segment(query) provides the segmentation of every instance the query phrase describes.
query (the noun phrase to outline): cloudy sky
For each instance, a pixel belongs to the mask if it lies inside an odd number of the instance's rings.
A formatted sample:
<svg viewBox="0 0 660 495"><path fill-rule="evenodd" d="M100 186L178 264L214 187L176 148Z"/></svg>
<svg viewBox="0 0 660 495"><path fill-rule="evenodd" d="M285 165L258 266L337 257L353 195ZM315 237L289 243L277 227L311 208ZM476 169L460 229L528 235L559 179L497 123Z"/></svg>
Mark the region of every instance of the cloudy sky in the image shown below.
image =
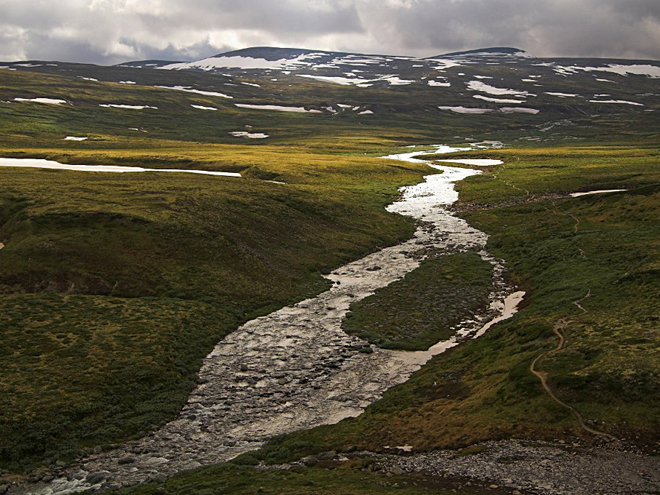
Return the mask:
<svg viewBox="0 0 660 495"><path fill-rule="evenodd" d="M228 50L263 45L390 54L431 56L450 51L490 46L516 46L538 56L593 56L660 59L660 0L56 0L0 0L0 61L39 59L109 64L123 61L152 58L175 60L197 59Z"/></svg>

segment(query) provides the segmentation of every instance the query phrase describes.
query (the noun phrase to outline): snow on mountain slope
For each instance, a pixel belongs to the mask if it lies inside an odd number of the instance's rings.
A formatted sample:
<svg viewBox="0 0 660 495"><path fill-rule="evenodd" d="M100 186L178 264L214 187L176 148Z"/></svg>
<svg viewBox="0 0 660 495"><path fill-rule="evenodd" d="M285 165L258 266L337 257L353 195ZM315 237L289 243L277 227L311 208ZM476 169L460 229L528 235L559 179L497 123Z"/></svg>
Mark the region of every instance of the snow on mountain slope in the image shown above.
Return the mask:
<svg viewBox="0 0 660 495"><path fill-rule="evenodd" d="M274 47L254 47L220 54L193 62L168 62L160 60L130 62L109 68L76 64L45 64L39 61L4 63L0 66L12 70L59 73L92 82L136 82L135 86L145 86L183 91L199 97L219 97L232 100L223 104L217 98L190 102L197 109L234 107L247 110L304 108L305 112L342 118L360 115L375 115L374 120L407 114L419 115L436 111L442 119L452 114L479 115L508 120L538 118L557 119L629 112L654 112L660 109L660 93L656 84L660 75L660 62L651 61L575 58L535 58L516 48L500 47L450 53L428 58L421 58Z"/></svg>
<svg viewBox="0 0 660 495"><path fill-rule="evenodd" d="M528 53L520 49L512 47L491 47L489 48L483 48L471 50L448 53L434 57L428 57L431 58L438 58L471 57L532 57Z"/></svg>

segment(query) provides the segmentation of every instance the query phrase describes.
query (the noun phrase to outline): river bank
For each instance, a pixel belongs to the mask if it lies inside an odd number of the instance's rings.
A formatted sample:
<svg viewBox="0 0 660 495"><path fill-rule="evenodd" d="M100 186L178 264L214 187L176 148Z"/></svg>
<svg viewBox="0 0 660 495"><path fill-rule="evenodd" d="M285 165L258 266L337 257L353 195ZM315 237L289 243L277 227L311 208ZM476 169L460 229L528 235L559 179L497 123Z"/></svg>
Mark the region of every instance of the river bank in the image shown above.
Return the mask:
<svg viewBox="0 0 660 495"><path fill-rule="evenodd" d="M108 452L100 452L59 471L34 476L30 485L12 488L10 493L67 494L92 489L110 489L151 481L160 481L181 471L226 461L260 446L274 436L336 422L358 415L388 389L405 381L429 359L467 339L481 335L489 320L513 315L522 295L505 284L503 263L484 251L488 237L448 211L447 207L459 198L453 184L480 171L469 169L431 165L443 173L425 176L425 182L402 189L402 198L388 207L389 211L413 217L421 222L414 236L406 242L384 249L344 266L327 276L333 283L332 288L314 298L303 301L247 323L221 341L205 360L198 374L198 383L178 417L152 434ZM409 352L380 349L342 331L341 323L352 303L399 279L419 266L420 261L431 253L444 255L473 249L493 265L494 277L489 311L466 320L449 340L440 342L427 351ZM425 162L419 158L428 152L421 151L387 157L391 159ZM439 147L433 153L456 151L447 147Z"/></svg>

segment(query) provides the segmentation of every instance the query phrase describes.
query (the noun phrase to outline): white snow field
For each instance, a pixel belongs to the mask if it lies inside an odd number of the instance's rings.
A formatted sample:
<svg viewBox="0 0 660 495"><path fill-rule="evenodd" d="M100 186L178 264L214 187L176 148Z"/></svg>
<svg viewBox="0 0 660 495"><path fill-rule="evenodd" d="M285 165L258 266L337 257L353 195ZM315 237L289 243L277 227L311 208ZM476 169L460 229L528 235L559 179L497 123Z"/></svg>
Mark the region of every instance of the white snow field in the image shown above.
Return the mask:
<svg viewBox="0 0 660 495"><path fill-rule="evenodd" d="M151 109L157 109L158 107L151 106L145 105L137 105L117 104L101 104L98 106L106 108L132 109L134 110Z"/></svg>
<svg viewBox="0 0 660 495"><path fill-rule="evenodd" d="M500 95L508 95L524 97L532 95L528 92L504 88L498 88L482 82L473 80L468 82L467 86L469 90L482 92L497 96Z"/></svg>
<svg viewBox="0 0 660 495"><path fill-rule="evenodd" d="M13 101L22 102L30 102L44 104L59 105L68 103L66 100L40 97L41 98L14 98Z"/></svg>
<svg viewBox="0 0 660 495"><path fill-rule="evenodd" d="M451 111L451 112L463 114L483 114L490 113L494 111L493 109L478 108L474 107L454 106L439 106L438 108L441 110Z"/></svg>
<svg viewBox="0 0 660 495"><path fill-rule="evenodd" d="M319 110L314 109L308 110L303 107L296 107L273 105L268 105L246 104L238 104L238 103L234 106L242 108L250 109L269 110L285 112L302 113L323 113Z"/></svg>
<svg viewBox="0 0 660 495"><path fill-rule="evenodd" d="M262 133L252 133L244 131L233 131L235 132L230 132L229 134L235 137L247 138L252 139L264 139L270 137L268 134Z"/></svg>
<svg viewBox="0 0 660 495"><path fill-rule="evenodd" d="M191 104L191 107L197 109L201 110L214 111L218 111L218 109L214 107L210 107L198 105Z"/></svg>
<svg viewBox="0 0 660 495"><path fill-rule="evenodd" d="M210 91L200 90L188 87L180 86L154 86L161 89L165 89L181 91L193 93L202 95L207 96L215 96L230 99L234 97L223 93Z"/></svg>
<svg viewBox="0 0 660 495"><path fill-rule="evenodd" d="M241 177L241 173L197 170L173 169L153 169L137 167L133 167L106 165L80 165L62 164L58 162L44 159L20 158L0 158L0 167L37 168L55 170L63 170L87 172L100 172L121 173L144 172L186 173L200 174L217 176L236 177Z"/></svg>

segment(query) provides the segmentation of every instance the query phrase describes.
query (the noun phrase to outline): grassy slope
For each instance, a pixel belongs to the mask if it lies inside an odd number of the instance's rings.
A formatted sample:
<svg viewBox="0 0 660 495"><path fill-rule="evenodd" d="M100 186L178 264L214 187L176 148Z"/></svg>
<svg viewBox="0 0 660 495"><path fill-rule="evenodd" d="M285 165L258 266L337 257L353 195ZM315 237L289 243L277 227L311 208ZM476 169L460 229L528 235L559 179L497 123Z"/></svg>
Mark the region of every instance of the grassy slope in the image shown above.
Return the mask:
<svg viewBox="0 0 660 495"><path fill-rule="evenodd" d="M160 156L160 166L175 167L184 158L193 166L204 159L225 166L239 161L246 179L237 179L175 174L135 174L125 175L4 169L0 180L2 224L0 238L7 246L0 253L0 292L2 344L11 358L3 363L0 428L4 440L1 453L4 466L26 467L30 461L73 455L82 447L118 441L139 433L175 414L189 391L201 359L218 339L249 318L327 287L319 272L411 234L412 224L383 211L400 184L418 181L421 168L358 158L310 157L294 150L272 150L259 156L247 148L195 145L194 157L185 157L186 143L169 148L164 144L139 153ZM141 163L124 150L86 151L103 163L114 163L118 154ZM290 185L271 184L255 177L266 175L286 179Z"/></svg>
<svg viewBox="0 0 660 495"><path fill-rule="evenodd" d="M494 253L507 259L514 278L529 292L523 309L515 318L493 328L489 333L432 360L403 385L394 388L358 418L276 439L258 453L242 455L238 463L277 463L328 450L383 449L388 445L413 445L416 450L464 446L481 440L514 437L545 439L588 437L582 433L572 415L548 398L529 369L532 359L557 345L551 328L558 319L570 318L567 348L540 361L539 368L550 373L550 384L561 398L574 406L596 427L641 445L652 444L660 432L658 376L660 359L657 332L658 294L657 277L659 232L656 220L660 201L659 174L655 150L631 147L627 149L601 149L509 150L501 153L507 164L495 170L496 180L489 174L473 178L462 184L463 204L492 203L501 205L464 213L471 223L491 233L490 246ZM625 184L635 190L625 194L526 203L529 195L591 189L590 169L608 169L597 188ZM206 469L183 474L166 484L134 489L128 493L150 493L159 488L173 494L185 483L189 493L205 493L198 485L215 479ZM360 493L349 473L342 472L340 488L349 493ZM315 479L316 469L301 471L303 480ZM530 179L531 169L543 180ZM588 313L579 309L573 302L579 301Z"/></svg>
<svg viewBox="0 0 660 495"><path fill-rule="evenodd" d="M445 340L453 334L452 327L486 307L492 278L492 266L474 253L462 253L424 261L420 267L409 274L403 279L377 291L374 295L352 305L351 310L343 324L343 329L381 347L410 350L424 350L441 340Z"/></svg>
<svg viewBox="0 0 660 495"><path fill-rule="evenodd" d="M0 242L9 241L0 255L2 346L11 350L11 360L3 367L0 426L11 442L3 454L5 464L25 469L30 461L70 456L81 448L123 439L172 416L186 396L201 357L219 337L248 317L322 288L319 271L408 234L411 226L382 212L398 184L417 181L422 167L375 161L360 155L380 156L400 142L447 142L446 136L517 139L523 134L561 140L582 136L597 142L614 133L622 140L657 135L655 113L636 114L636 126L625 113L578 118L547 133L538 128L547 117L487 118L430 112L422 106L397 107L406 91L364 91L359 97L378 105L375 117L298 115L236 110L229 101L172 91L5 71L0 86L0 99L46 96L71 99L73 107L0 103L1 155L39 156L73 162L241 170L248 179L240 182L189 176L91 176L68 173L2 170ZM612 205L616 198L595 198L527 206L525 192L542 193L657 184L657 155L650 149L625 147L561 148L500 151L507 164L466 184L461 192L464 202L500 204L499 208L468 214L471 221L492 234L492 249L510 262L520 282L532 292L527 309L486 337L435 360L359 418L280 440L258 455L273 460L299 457L302 453L352 445L374 448L405 442L420 448L466 444L480 439L514 435L548 437L577 431L572 417L548 399L527 369L532 358L555 344L551 328L556 318L569 315L578 321L569 330L569 349L539 363L551 373L551 384L589 418L608 421L604 428L633 435L657 432L657 363L653 320L658 298L651 280L656 266L655 193L639 189L633 201ZM293 88L289 103L322 104L329 86L312 83ZM246 126L273 134L267 143L238 144L226 134ZM99 102L158 105L159 112L100 109ZM587 259L575 259L574 216L596 231L579 234ZM590 288L593 296L581 304L590 312L584 316L572 303ZM64 135L91 135L84 143L62 142ZM219 112L192 111L190 104L218 106ZM333 88L329 98L344 99L348 90ZM278 179L291 184L283 188L257 179ZM250 102L273 100L246 94ZM605 399L623 397L608 408ZM595 201L601 209L582 209Z"/></svg>
<svg viewBox="0 0 660 495"><path fill-rule="evenodd" d="M599 429L644 446L653 446L660 431L660 360L657 331L659 291L657 283L659 230L657 220L660 201L660 178L656 150L632 147L627 150L557 149L558 160L547 150L509 150L502 155L510 161L497 170L497 180L491 175L476 176L462 184L465 201L503 203L499 206L463 214L471 223L491 234L490 247L495 255L508 260L512 275L528 292L525 308L510 320L498 325L485 336L435 358L406 383L393 389L358 418L277 439L254 457L272 462L326 450L354 447L380 450L387 445L413 445L416 450L463 446L480 440L515 437L554 439L584 435L571 413L552 401L543 391L537 378L528 371L533 358L557 345L551 328L561 318L569 319L567 349L550 354L539 363L559 397L574 406ZM633 188L630 193L526 203L524 188L532 194L591 188L590 169L609 169L609 174L596 186L620 184ZM541 180L530 179L531 168L538 169ZM588 311L579 310L576 300Z"/></svg>
<svg viewBox="0 0 660 495"><path fill-rule="evenodd" d="M477 486L462 489L458 483L419 476L385 476L381 474L369 474L359 470L368 465L368 461L343 464L329 463L323 468L297 468L289 470L263 470L226 464L199 470L177 476L163 484L150 484L121 491L117 493L142 495L161 494L174 495L178 494L221 495L229 494L326 495L344 494L361 495L396 494L416 495L436 494L440 495L457 494L495 494L499 492Z"/></svg>

